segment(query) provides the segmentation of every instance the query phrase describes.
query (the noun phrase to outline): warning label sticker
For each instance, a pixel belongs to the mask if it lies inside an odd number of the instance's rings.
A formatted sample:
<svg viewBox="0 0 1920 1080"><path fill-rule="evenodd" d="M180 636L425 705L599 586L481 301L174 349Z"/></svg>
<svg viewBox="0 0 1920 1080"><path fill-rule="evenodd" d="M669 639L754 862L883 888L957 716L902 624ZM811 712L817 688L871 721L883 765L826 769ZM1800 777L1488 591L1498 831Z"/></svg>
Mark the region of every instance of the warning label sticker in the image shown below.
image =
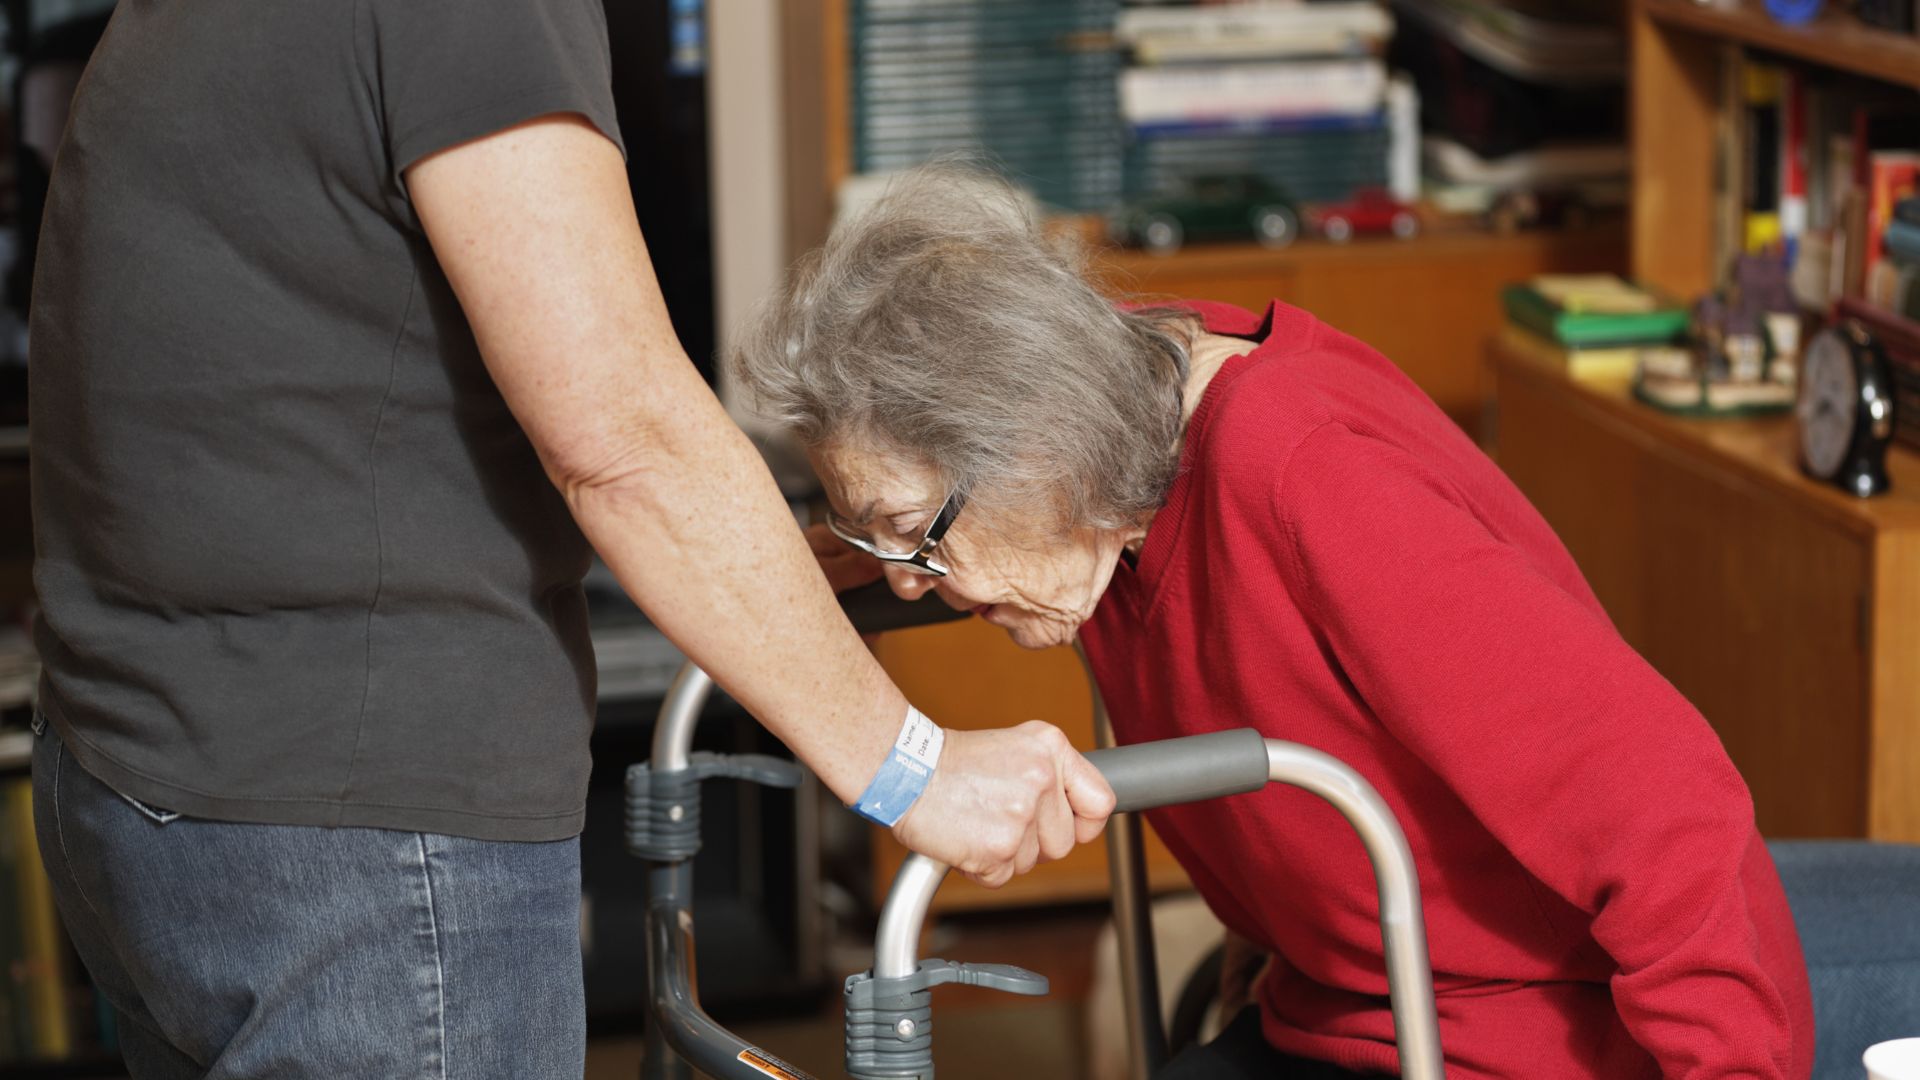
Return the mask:
<svg viewBox="0 0 1920 1080"><path fill-rule="evenodd" d="M763 1074L776 1080L815 1080L809 1074L776 1058L757 1048L747 1048L738 1054L736 1059Z"/></svg>

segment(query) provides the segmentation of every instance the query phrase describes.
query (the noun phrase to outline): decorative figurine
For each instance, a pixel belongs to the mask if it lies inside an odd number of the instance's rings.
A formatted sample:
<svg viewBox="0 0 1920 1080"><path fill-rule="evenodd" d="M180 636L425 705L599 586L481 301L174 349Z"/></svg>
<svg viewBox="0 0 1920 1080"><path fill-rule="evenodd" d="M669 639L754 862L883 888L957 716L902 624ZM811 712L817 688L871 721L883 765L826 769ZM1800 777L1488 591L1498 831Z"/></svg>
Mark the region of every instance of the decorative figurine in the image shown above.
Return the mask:
<svg viewBox="0 0 1920 1080"><path fill-rule="evenodd" d="M1744 254L1735 261L1725 291L1703 297L1693 308L1692 349L1675 356L1671 349L1656 357L1643 350L1635 391L1642 400L1669 410L1699 415L1722 415L1782 411L1792 406L1800 359L1803 315L1789 287L1787 266L1783 253Z"/></svg>

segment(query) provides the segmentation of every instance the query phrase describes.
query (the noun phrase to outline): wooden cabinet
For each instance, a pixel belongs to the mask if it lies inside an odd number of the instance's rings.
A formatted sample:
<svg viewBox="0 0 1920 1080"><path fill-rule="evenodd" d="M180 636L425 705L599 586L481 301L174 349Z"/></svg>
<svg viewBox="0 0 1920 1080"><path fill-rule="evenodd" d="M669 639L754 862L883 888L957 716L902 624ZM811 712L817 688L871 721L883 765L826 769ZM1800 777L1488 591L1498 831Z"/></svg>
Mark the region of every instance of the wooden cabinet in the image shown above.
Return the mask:
<svg viewBox="0 0 1920 1080"><path fill-rule="evenodd" d="M1713 723L1753 790L1760 827L1772 836L1857 836L1920 842L1920 457L1899 448L1892 453L1893 492L1864 501L1806 479L1797 468L1793 420L1683 420L1632 402L1625 386L1586 385L1495 350L1496 422L1486 438L1509 473L1561 534L1625 637L1694 702ZM1720 280L1731 227L1714 192L1731 119L1721 115L1723 61L1751 50L1896 86L1920 88L1920 38L1871 29L1834 4L1805 27L1782 27L1756 1L1633 0L1630 5L1631 275L1678 297L1701 296Z"/></svg>
<svg viewBox="0 0 1920 1080"><path fill-rule="evenodd" d="M1633 400L1625 384L1588 384L1495 346L1491 353L1494 399L1487 440L1502 466L1561 536L1624 637L1704 713L1751 787L1761 831L1770 837L1845 836L1920 842L1920 487L1920 456L1897 448L1892 455L1893 491L1863 501L1801 475L1792 419L1696 420L1668 416Z"/></svg>

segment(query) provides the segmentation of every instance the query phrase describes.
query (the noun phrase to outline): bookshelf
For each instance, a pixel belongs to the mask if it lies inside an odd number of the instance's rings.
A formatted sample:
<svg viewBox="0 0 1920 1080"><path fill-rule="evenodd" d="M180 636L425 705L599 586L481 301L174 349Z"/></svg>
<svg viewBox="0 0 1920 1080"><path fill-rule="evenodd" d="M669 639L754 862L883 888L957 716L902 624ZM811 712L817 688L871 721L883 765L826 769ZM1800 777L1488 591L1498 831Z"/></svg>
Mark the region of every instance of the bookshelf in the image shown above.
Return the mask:
<svg viewBox="0 0 1920 1080"><path fill-rule="evenodd" d="M1307 308L1340 329L1367 341L1403 367L1455 420L1476 432L1484 398L1484 376L1478 345L1501 325L1496 293L1501 286L1539 273L1624 270L1628 236L1623 222L1604 222L1585 229L1495 233L1466 224L1434 221L1412 241L1365 237L1345 245L1307 238L1276 252L1252 243L1193 245L1165 257L1094 243L1094 275L1113 291L1225 301L1256 309L1276 298ZM828 233L837 187L850 174L852 157L847 0L790 0L785 10L782 62L786 70L782 120L785 128L787 252L794 257L820 243ZM1091 240L1105 234L1098 220L1076 219L1066 224Z"/></svg>
<svg viewBox="0 0 1920 1080"><path fill-rule="evenodd" d="M1631 271L1635 279L1683 296L1700 296L1716 282L1713 241L1721 60L1728 47L1743 47L1897 87L1920 90L1920 38L1866 27L1833 5L1806 27L1786 27L1773 22L1759 0L1629 0L1630 85L1628 106L1633 197L1630 217Z"/></svg>
<svg viewBox="0 0 1920 1080"><path fill-rule="evenodd" d="M1811 23L1798 27L1783 26L1767 15L1762 4L1748 0L1702 3L1697 0L1636 0L1639 13L1661 28L1727 42L1731 42L1889 83L1920 89L1920 37L1889 32L1863 25L1832 4Z"/></svg>

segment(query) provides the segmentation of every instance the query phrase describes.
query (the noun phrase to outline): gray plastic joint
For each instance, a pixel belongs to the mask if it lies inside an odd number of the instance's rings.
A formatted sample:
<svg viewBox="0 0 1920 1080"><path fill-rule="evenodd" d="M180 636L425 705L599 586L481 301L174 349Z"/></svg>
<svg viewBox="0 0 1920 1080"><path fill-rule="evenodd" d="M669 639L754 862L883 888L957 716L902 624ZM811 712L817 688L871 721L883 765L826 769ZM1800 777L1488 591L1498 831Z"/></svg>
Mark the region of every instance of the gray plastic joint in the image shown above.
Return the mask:
<svg viewBox="0 0 1920 1080"><path fill-rule="evenodd" d="M625 826L628 850L635 856L655 862L669 862L690 858L700 850L700 782L710 778L739 779L774 787L795 788L803 777L798 764L768 755L722 755L696 751L685 769L655 773L647 762L630 766L626 776Z"/></svg>
<svg viewBox="0 0 1920 1080"><path fill-rule="evenodd" d="M1031 996L1045 995L1049 981L1042 975L1008 964L959 964L937 959L923 960L914 974L900 978L875 978L870 971L848 977L845 986L845 1065L853 1080L929 1080L933 1077L931 988L942 984L957 983Z"/></svg>

